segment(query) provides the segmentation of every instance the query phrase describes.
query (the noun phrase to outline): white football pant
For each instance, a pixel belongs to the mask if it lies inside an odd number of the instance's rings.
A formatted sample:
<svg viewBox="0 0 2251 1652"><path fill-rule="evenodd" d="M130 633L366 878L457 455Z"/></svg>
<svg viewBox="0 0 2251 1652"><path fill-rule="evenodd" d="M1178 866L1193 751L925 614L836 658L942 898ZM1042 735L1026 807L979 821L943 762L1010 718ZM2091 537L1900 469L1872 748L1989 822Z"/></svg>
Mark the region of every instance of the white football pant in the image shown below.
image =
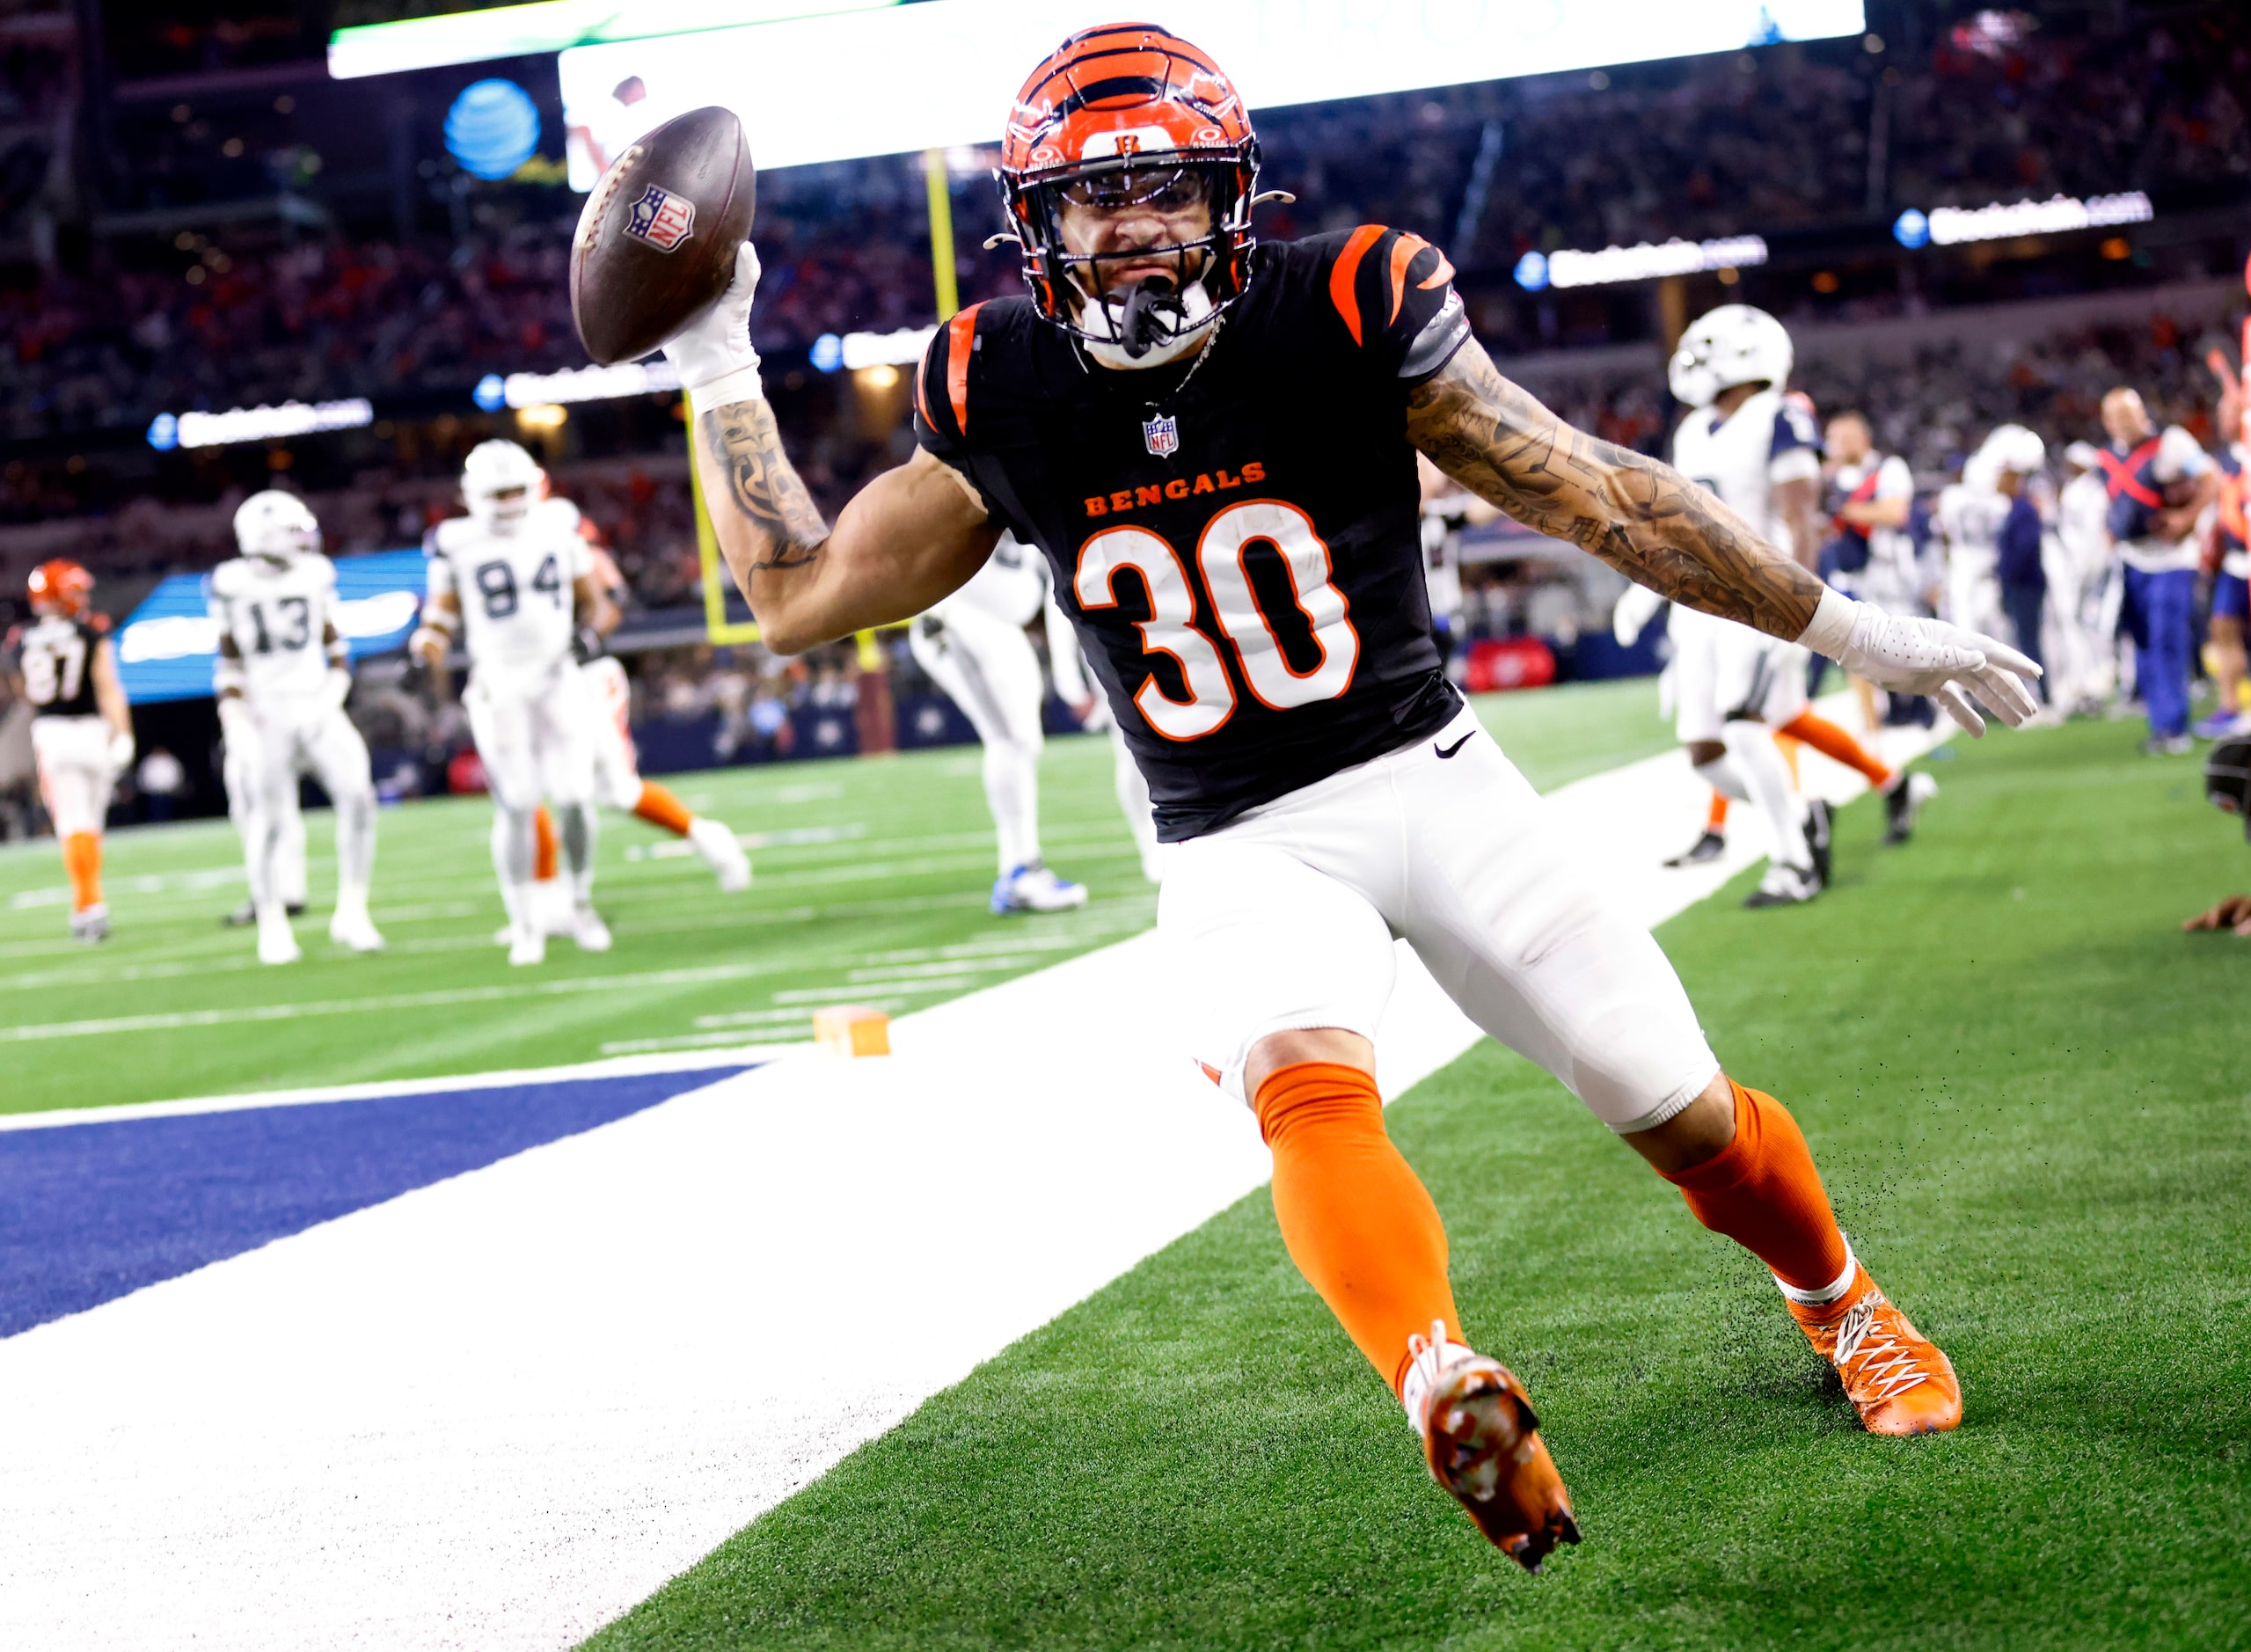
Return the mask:
<svg viewBox="0 0 2251 1652"><path fill-rule="evenodd" d="M1728 721L1749 717L1775 729L1785 726L1808 709L1806 688L1810 651L1738 624L1676 603L1667 627L1675 649L1670 665L1677 738L1684 744L1721 742Z"/></svg>
<svg viewBox="0 0 2251 1652"><path fill-rule="evenodd" d="M1612 909L1596 889L1590 868L1538 795L1466 708L1438 735L1306 786L1219 830L1169 848L1158 925L1190 1027L1192 1053L1229 1094L1243 1100L1243 1064L1256 1042L1278 1031L1334 1027L1372 1038L1394 981L1394 936L1407 941L1448 996L1484 1031L1552 1072L1615 1132L1653 1129L1690 1105L1719 1070L1677 976L1648 931Z"/></svg>
<svg viewBox="0 0 2251 1652"><path fill-rule="evenodd" d="M1041 858L1038 826L1038 768L1044 742L1041 718L1045 690L1037 654L1023 629L962 604L948 610L932 635L927 619L910 626L910 645L914 660L968 717L982 741L984 786L998 841L998 875L1004 876Z"/></svg>
<svg viewBox="0 0 2251 1652"><path fill-rule="evenodd" d="M1803 834L1803 813L1787 761L1775 745L1770 731L1785 727L1808 709L1809 650L1738 624L1676 603L1668 627L1676 648L1673 660L1676 735L1683 744L1721 743L1728 748L1728 762L1738 784L1730 786L1725 774L1707 773L1705 778L1724 793L1751 800L1766 815L1777 843L1776 859L1809 871L1812 859Z"/></svg>
<svg viewBox="0 0 2251 1652"><path fill-rule="evenodd" d="M495 808L492 840L493 864L511 923L520 928L537 923L530 906L536 860L536 812L544 798L552 807L577 904L590 902L596 825L593 741L584 690L576 664L566 657L544 670L527 675L474 672L462 698Z"/></svg>
<svg viewBox="0 0 2251 1652"><path fill-rule="evenodd" d="M284 787L275 800L280 811L279 827L272 848L270 863L275 894L286 907L303 907L306 903L306 831L296 787ZM248 856L252 780L235 752L228 749L222 758L222 774L227 798L229 817L244 840L246 860Z"/></svg>
<svg viewBox="0 0 2251 1652"><path fill-rule="evenodd" d="M32 721L33 746L42 797L57 838L102 832L114 779L110 754L112 731L105 720L97 716L39 716Z"/></svg>
<svg viewBox="0 0 2251 1652"><path fill-rule="evenodd" d="M318 703L266 705L245 702L252 735L245 749L230 742L225 763L231 811L243 840L252 902L258 910L303 902L303 826L297 796L300 776L311 775L330 798L334 812L340 909L364 903L374 860L376 806L368 749L344 711Z"/></svg>
<svg viewBox="0 0 2251 1652"><path fill-rule="evenodd" d="M642 784L630 729L630 687L624 668L613 658L605 656L581 668L581 681L588 715L595 800L604 807L631 813L640 801Z"/></svg>

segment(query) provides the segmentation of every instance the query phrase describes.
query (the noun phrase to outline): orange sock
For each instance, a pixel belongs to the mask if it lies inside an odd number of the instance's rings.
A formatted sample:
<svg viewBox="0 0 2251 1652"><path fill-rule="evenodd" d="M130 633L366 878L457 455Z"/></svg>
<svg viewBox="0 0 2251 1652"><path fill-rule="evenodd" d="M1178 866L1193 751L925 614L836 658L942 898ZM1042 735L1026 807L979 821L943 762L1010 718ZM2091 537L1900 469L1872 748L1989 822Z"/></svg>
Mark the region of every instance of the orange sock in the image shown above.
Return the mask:
<svg viewBox="0 0 2251 1652"><path fill-rule="evenodd" d="M534 821L535 844L535 880L544 882L555 879L559 870L559 840L556 827L547 806L544 802L536 808Z"/></svg>
<svg viewBox="0 0 2251 1652"><path fill-rule="evenodd" d="M1714 790L1712 793L1706 826L1707 831L1716 834L1723 833L1728 813L1729 800L1726 795Z"/></svg>
<svg viewBox="0 0 2251 1652"><path fill-rule="evenodd" d="M669 789L655 782L644 780L639 796L632 812L638 817L683 837L687 836L694 819L693 815Z"/></svg>
<svg viewBox="0 0 2251 1652"><path fill-rule="evenodd" d="M1800 784L1800 746L1798 742L1787 734L1778 731L1775 735L1776 743L1788 766L1794 788Z"/></svg>
<svg viewBox="0 0 2251 1652"><path fill-rule="evenodd" d="M100 878L102 853L99 836L92 833L75 833L64 838L62 844L62 860L73 890L73 911L84 911L103 903Z"/></svg>
<svg viewBox="0 0 2251 1652"><path fill-rule="evenodd" d="M1891 785L1896 773L1845 730L1809 709L1779 732L1802 742L1836 761L1857 771L1878 791Z"/></svg>
<svg viewBox="0 0 2251 1652"><path fill-rule="evenodd" d="M1818 1291L1832 1284L1845 1266L1847 1251L1807 1144L1791 1115L1779 1101L1730 1081L1735 1102L1736 1136L1717 1157L1683 1171L1660 1173L1680 1188L1692 1211L1707 1228L1736 1240L1760 1258L1783 1283L1802 1290Z"/></svg>
<svg viewBox="0 0 2251 1652"><path fill-rule="evenodd" d="M1378 1371L1398 1392L1408 1365L1407 1339L1443 1319L1451 1341L1463 1341L1447 1273L1447 1241L1436 1204L1385 1131L1380 1095L1371 1074L1342 1064L1304 1063L1278 1069L1260 1086L1255 1107L1262 1134L1274 1154L1273 1201L1288 1253Z"/></svg>

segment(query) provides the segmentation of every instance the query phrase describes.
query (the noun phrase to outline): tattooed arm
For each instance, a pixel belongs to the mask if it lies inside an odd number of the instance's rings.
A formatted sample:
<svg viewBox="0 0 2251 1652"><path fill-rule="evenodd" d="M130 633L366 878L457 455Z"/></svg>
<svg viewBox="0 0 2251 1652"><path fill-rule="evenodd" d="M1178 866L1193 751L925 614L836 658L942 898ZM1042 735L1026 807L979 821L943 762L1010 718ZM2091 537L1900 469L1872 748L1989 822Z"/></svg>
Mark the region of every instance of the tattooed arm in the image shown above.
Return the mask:
<svg viewBox="0 0 2251 1652"><path fill-rule="evenodd" d="M1501 376L1482 347L1473 339L1440 373L1411 392L1407 425L1409 441L1462 485L1540 533L1577 544L1638 582L1676 601L1794 641L1807 630L1825 588L1821 579L1759 537L1712 493L1662 463L1590 435L1561 421L1531 395Z"/></svg>
<svg viewBox="0 0 2251 1652"><path fill-rule="evenodd" d="M720 552L760 626L762 640L778 654L794 654L859 630L912 618L963 584L988 559L1000 532L966 479L921 449L906 464L878 476L846 505L833 530L827 525L783 450L771 404L756 399L733 402L698 413L695 461Z"/></svg>

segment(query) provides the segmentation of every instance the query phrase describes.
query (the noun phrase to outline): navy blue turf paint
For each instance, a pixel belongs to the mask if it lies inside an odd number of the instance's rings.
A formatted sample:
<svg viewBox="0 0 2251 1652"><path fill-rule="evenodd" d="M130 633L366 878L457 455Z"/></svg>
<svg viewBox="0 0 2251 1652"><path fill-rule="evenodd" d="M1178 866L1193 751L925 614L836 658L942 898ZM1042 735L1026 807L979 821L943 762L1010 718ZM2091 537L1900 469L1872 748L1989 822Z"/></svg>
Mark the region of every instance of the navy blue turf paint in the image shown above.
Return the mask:
<svg viewBox="0 0 2251 1652"><path fill-rule="evenodd" d="M103 1120L97 1111L84 1123L0 1133L0 1337L13 1334L410 1191L626 1116L744 1069L737 1064L700 1070L147 1118Z"/></svg>

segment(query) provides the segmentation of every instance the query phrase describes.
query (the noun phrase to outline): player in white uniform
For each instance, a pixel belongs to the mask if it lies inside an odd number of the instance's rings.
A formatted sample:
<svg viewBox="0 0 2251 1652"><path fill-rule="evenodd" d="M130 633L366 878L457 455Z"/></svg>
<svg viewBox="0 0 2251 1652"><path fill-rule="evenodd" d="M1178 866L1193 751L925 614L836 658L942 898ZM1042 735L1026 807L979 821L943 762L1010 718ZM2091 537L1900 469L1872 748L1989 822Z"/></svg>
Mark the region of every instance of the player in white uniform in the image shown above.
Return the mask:
<svg viewBox="0 0 2251 1652"><path fill-rule="evenodd" d="M2052 704L2081 713L2097 710L2108 698L2116 681L2116 559L2108 524L2109 501L2097 448L2090 442L2076 440L2064 450L2066 481L2058 496L2054 557L2048 561L2050 627L2057 641L2050 680Z"/></svg>
<svg viewBox="0 0 2251 1652"><path fill-rule="evenodd" d="M1945 618L1958 625L1991 632L2003 628L1998 569L1999 532L2010 510L2011 499L1999 491L1999 458L1996 451L1984 444L1964 464L1961 479L1940 492L1935 515L1946 546Z"/></svg>
<svg viewBox="0 0 2251 1652"><path fill-rule="evenodd" d="M1748 305L1726 305L1707 314L1685 331L1668 371L1672 393L1692 409L1674 437L1674 469L1712 491L1751 527L1810 567L1816 558L1814 514L1821 481L1821 450L1811 414L1784 395L1794 354L1787 333L1773 318ZM1772 735L1807 711L1808 650L1683 605L1675 605L1671 625L1677 734L1700 776L1725 796L1755 803L1768 818L1776 844L1765 878L1745 903L1759 907L1812 900L1823 888L1828 832L1825 808L1809 810L1798 797L1789 767Z"/></svg>
<svg viewBox="0 0 2251 1652"><path fill-rule="evenodd" d="M272 489L246 499L233 519L240 555L215 568L207 583L207 601L219 632L219 660L214 677L231 790L237 798L260 962L287 964L302 955L290 925L279 862L301 775L313 775L332 800L336 817L338 896L330 927L331 939L356 952L379 951L384 943L369 917L368 895L375 850L376 801L368 748L342 708L351 686L347 647L334 624L334 567L321 552L318 524L302 500Z"/></svg>
<svg viewBox="0 0 2251 1652"><path fill-rule="evenodd" d="M551 497L538 507L586 542L590 577L602 597L601 612L580 633L581 670L593 751L595 794L601 805L625 812L681 836L713 871L723 893L737 893L750 888L751 864L732 830L720 821L692 813L669 787L641 777L631 728L631 684L622 662L602 649L600 640L614 629L621 617L626 583L614 559L571 501ZM543 863L542 876L552 875Z"/></svg>
<svg viewBox="0 0 2251 1652"><path fill-rule="evenodd" d="M134 749L129 709L118 673L112 641L100 632L89 607L93 579L77 563L55 559L33 570L27 593L35 619L18 640L17 662L25 696L33 711L31 732L40 789L72 887L71 934L81 942L99 943L109 936L108 913L100 882L103 828L115 777L132 763Z"/></svg>
<svg viewBox="0 0 2251 1652"><path fill-rule="evenodd" d="M1038 833L1038 766L1044 742L1041 717L1044 691L1039 661L1024 628L1049 605L1047 562L1004 535L989 562L968 582L911 623L909 647L917 663L970 720L983 744L984 787L998 841L998 869L990 904L995 915L1063 910L1086 904L1085 886L1060 878L1042 860Z"/></svg>
<svg viewBox="0 0 2251 1652"><path fill-rule="evenodd" d="M545 932L533 903L537 811L543 797L554 809L573 888L571 933L582 951L606 952L612 938L591 902L596 822L589 713L573 651L580 615L600 610L584 540L556 514L534 511L543 475L530 455L514 442L490 440L471 451L460 484L470 515L438 523L427 538L428 597L411 648L441 675L451 637L460 630L471 667L463 700L495 806L492 852L511 930L510 964L532 965L544 961Z"/></svg>

